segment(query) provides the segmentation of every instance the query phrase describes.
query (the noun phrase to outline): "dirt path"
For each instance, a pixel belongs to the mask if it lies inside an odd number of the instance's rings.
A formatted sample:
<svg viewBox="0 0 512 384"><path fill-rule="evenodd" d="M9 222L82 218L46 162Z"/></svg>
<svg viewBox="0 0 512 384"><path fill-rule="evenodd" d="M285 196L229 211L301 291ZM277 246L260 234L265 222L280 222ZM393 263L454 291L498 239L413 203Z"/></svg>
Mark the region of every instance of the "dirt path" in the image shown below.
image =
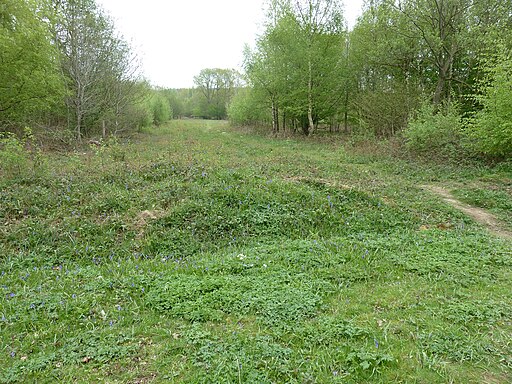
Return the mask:
<svg viewBox="0 0 512 384"><path fill-rule="evenodd" d="M493 215L487 211L464 203L456 199L449 191L442 187L426 185L428 186L423 186L423 188L441 197L447 203L466 214L478 222L486 226L490 232L500 237L508 239L512 239L512 233L504 228L503 224Z"/></svg>

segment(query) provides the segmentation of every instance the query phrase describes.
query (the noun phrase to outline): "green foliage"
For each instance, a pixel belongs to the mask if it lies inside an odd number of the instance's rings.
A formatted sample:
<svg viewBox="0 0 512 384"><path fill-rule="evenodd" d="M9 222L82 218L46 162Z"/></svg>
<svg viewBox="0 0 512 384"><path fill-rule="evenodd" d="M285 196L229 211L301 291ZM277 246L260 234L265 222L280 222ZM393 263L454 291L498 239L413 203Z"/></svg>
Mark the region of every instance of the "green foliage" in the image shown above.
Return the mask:
<svg viewBox="0 0 512 384"><path fill-rule="evenodd" d="M368 6L354 28L350 33L348 59L350 81L352 82L349 113L353 114L356 121L355 130L359 133L366 131L378 138L387 138L400 133L406 128L408 120L412 112L417 108L420 91L423 79L416 73L416 67L414 63L417 57L416 51L421 50L417 35L408 32L409 26L407 20L397 7L389 1L382 1Z"/></svg>
<svg viewBox="0 0 512 384"><path fill-rule="evenodd" d="M201 276L174 276L170 282L166 279L156 281L150 292L148 299L149 307L164 311L172 316L193 321L217 321L229 314L240 316L254 315L263 325L289 330L306 319L314 315L321 302L321 296L310 290L298 289L304 276L288 281L289 277L285 274L269 274L260 277L250 276L245 277L235 275L219 277ZM249 264L250 260L245 260L245 255L241 254L236 257L239 271L248 271L252 268L266 268L261 265ZM225 272L230 271L228 265ZM279 281L285 276L284 282Z"/></svg>
<svg viewBox="0 0 512 384"><path fill-rule="evenodd" d="M266 110L261 107L262 102L258 99L255 91L251 88L245 88L238 91L231 101L228 108L228 117L230 122L234 125L240 126L249 125L256 125L260 122L267 120Z"/></svg>
<svg viewBox="0 0 512 384"><path fill-rule="evenodd" d="M418 339L421 344L422 351L427 359L444 358L456 362L460 362L473 361L478 359L483 355L492 351L492 346L483 342L480 338L468 337L469 335L462 330L450 328L446 329L439 329L427 334L423 333L419 335Z"/></svg>
<svg viewBox="0 0 512 384"><path fill-rule="evenodd" d="M20 140L15 134L8 132L0 133L0 172L9 177L25 177L36 176L36 172L40 174L45 171L44 161L39 150L36 146L32 132L30 128L26 127L24 131L24 135Z"/></svg>
<svg viewBox="0 0 512 384"><path fill-rule="evenodd" d="M445 309L447 319L466 325L471 323L480 325L481 326L491 326L498 323L512 315L512 308L505 303L501 302L489 301L484 302L480 301L473 302L469 300L467 301L455 301L447 305Z"/></svg>
<svg viewBox="0 0 512 384"><path fill-rule="evenodd" d="M417 95L405 88L395 84L393 91L375 91L361 92L355 101L359 114L358 133L364 133L365 131L377 138L386 138L391 137L403 131L407 126L408 120L417 103Z"/></svg>
<svg viewBox="0 0 512 384"><path fill-rule="evenodd" d="M349 366L351 371L355 371L360 370L367 371L369 370L373 374L377 372L381 366L385 366L385 365L394 361L391 355L364 351L355 351L357 352L352 352L348 355L346 360Z"/></svg>
<svg viewBox="0 0 512 384"><path fill-rule="evenodd" d="M124 117L139 131L143 128L150 127L153 123L153 112L149 103L142 102L131 106L125 113Z"/></svg>
<svg viewBox="0 0 512 384"><path fill-rule="evenodd" d="M320 122L336 118L341 98L346 86L343 57L345 53L346 39L343 23L342 11L336 2L329 0L298 2L285 1L271 3L266 31L258 40L254 52L246 50L245 66L248 77L257 94L262 95L259 109L265 107L272 112L272 128L275 133L280 130L279 118L283 120L283 126L299 126L306 135L314 131Z"/></svg>
<svg viewBox="0 0 512 384"><path fill-rule="evenodd" d="M499 185L505 192L511 175L508 169L471 169L460 166L431 168L411 161L351 155L347 150L314 140L280 140L238 133L225 122L189 120L171 122L139 136L137 145L109 139L87 150L69 154L45 153L51 177L20 177L15 173L0 176L0 308L0 382L134 382L150 379L156 382L197 383L303 383L383 383L413 380L432 383L481 381L491 375L510 382L511 353L509 335L512 301L509 287L512 264L509 242L491 235L473 221L417 186L433 180L470 185L478 181L481 190ZM496 200L495 206L507 209L506 196L498 193L472 196L474 201ZM438 228L439 223L452 223L448 229Z"/></svg>
<svg viewBox="0 0 512 384"><path fill-rule="evenodd" d="M185 104L185 99L180 91L176 89L167 89L162 92L168 100L172 113L173 118L179 118L183 117L186 113Z"/></svg>
<svg viewBox="0 0 512 384"><path fill-rule="evenodd" d="M26 171L29 165L29 160L27 151L25 149L25 145L24 141L18 139L15 134L9 132L0 134L0 166L3 173L12 176L19 176Z"/></svg>
<svg viewBox="0 0 512 384"><path fill-rule="evenodd" d="M3 127L14 128L31 121L31 116L38 116L56 104L63 95L63 83L59 74L56 47L51 41L51 32L47 21L48 13L48 7L44 2L35 0L26 1L4 0L0 9L0 49L1 55L0 68L0 123Z"/></svg>
<svg viewBox="0 0 512 384"><path fill-rule="evenodd" d="M490 157L499 158L508 158L512 157L512 101L510 97L510 90L512 86L512 60L510 52L502 52L490 58L483 62L483 71L485 78L479 84L479 94L475 96L476 101L481 105L481 110L477 111L472 119L470 119L466 132L467 136L472 140L472 146L475 151L480 152Z"/></svg>
<svg viewBox="0 0 512 384"><path fill-rule="evenodd" d="M112 21L93 0L78 0L60 1L54 4L45 0L14 1L7 0L2 3L0 10L0 51L2 55L0 62L0 120L1 130L18 131L26 124L40 127L41 137L46 138L51 127L53 139L59 139L61 143L70 140L63 131L70 130L78 140L84 135L93 135L104 130L110 135L140 127L140 111L136 109L140 105L142 87L138 81L138 64L128 45L115 31Z"/></svg>
<svg viewBox="0 0 512 384"><path fill-rule="evenodd" d="M168 121L172 118L172 111L169 103L165 96L158 91L153 91L150 101L153 118L153 123L158 126Z"/></svg>
<svg viewBox="0 0 512 384"><path fill-rule="evenodd" d="M217 68L213 69L202 69L198 75L194 77L194 82L197 88L196 101L194 108L194 116L211 119L225 119L227 116L227 109L236 88L239 82L239 75L235 70L229 69L221 69Z"/></svg>
<svg viewBox="0 0 512 384"><path fill-rule="evenodd" d="M506 23L512 8L510 2L487 0L477 3L465 0L447 0L440 4L430 1L372 1L364 6L363 13L352 31L344 33L342 13L335 2L328 0L309 0L305 1L269 1L265 30L257 40L255 50L245 49L245 71L255 99L242 95L231 105L230 118L238 124L253 122L256 116L262 124L271 125L274 133L282 129L300 130L307 135L319 127L336 131L342 121L346 132L385 138L399 134L406 128L409 148L424 154L437 151L444 157L452 156L458 159L478 152L499 159L510 157L510 129L507 96L509 69L504 63L510 62L508 54L503 55L499 65L478 66L496 41L510 41L510 30ZM460 129L459 114L467 116L480 108L468 101L467 94L477 93L482 110L477 113L467 131L474 151L461 151L470 148ZM420 106L421 95L432 95L432 107ZM453 103L459 113L444 106ZM482 86L477 80L486 77Z"/></svg>
<svg viewBox="0 0 512 384"><path fill-rule="evenodd" d="M0 373L0 380L5 383L17 383L23 381L23 378L33 377L45 372L51 366L60 368L64 366L72 367L79 370L80 364L86 363L96 366L100 366L119 359L133 354L137 349L135 345L129 343L132 339L122 334L106 334L102 335L98 332L92 331L85 331L78 335L66 338L64 346L55 352L49 353L40 353L34 356L28 361L18 360L10 367L6 370Z"/></svg>
<svg viewBox="0 0 512 384"><path fill-rule="evenodd" d="M102 139L98 142L92 143L90 146L92 151L100 160L103 166L109 161L118 162L124 162L126 159L126 144L119 141L119 139L114 136L107 139Z"/></svg>
<svg viewBox="0 0 512 384"><path fill-rule="evenodd" d="M413 118L409 122L407 128L403 134L406 140L406 145L410 150L421 153L434 155L438 157L457 157L457 152L460 151L460 138L462 130L462 119L457 110L457 106L453 104L443 107L437 111L434 105L429 102L424 102Z"/></svg>

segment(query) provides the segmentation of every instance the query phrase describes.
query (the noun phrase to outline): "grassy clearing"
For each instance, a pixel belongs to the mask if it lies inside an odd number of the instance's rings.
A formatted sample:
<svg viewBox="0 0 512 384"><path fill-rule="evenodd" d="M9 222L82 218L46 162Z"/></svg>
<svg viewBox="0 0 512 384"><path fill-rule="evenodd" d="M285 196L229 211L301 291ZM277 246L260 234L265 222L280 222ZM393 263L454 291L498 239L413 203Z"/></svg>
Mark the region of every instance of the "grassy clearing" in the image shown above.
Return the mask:
<svg viewBox="0 0 512 384"><path fill-rule="evenodd" d="M236 132L221 122L178 121L144 136L135 144L114 143L86 153L38 156L37 168L3 168L0 201L0 288L3 292L0 301L0 382L61 382L292 383L446 383L506 383L512 381L512 290L512 250L509 242L496 237L419 186L426 183L448 185L459 197L497 211L504 218L511 207L510 169L433 168L389 158L350 153L342 145L303 140L277 140Z"/></svg>

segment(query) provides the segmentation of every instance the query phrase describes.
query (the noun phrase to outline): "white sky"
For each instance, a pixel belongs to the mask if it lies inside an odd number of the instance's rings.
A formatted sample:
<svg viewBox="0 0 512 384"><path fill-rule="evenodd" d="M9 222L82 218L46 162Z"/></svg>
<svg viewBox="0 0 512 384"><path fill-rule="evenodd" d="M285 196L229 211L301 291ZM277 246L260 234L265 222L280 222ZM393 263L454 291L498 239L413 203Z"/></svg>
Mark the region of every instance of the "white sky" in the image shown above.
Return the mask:
<svg viewBox="0 0 512 384"><path fill-rule="evenodd" d="M143 62L144 75L154 85L172 88L184 88L193 87L193 77L205 68L239 68L242 62L244 44L253 45L258 33L262 32L260 27L263 19L263 0L146 0L142 1L114 0L96 0L107 11L114 20L117 29L132 45ZM363 0L345 0L345 15L351 27L360 13Z"/></svg>

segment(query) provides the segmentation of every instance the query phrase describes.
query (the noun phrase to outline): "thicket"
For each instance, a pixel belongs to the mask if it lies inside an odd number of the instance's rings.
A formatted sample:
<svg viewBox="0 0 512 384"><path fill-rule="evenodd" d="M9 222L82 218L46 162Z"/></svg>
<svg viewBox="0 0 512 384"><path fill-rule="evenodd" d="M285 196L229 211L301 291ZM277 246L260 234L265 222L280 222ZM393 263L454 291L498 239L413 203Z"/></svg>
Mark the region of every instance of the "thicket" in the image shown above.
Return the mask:
<svg viewBox="0 0 512 384"><path fill-rule="evenodd" d="M483 78L480 82L478 89L480 93L473 96L480 108L475 113L473 117L469 119L467 132L467 136L473 139L471 143L476 150L491 156L512 158L512 100L511 96L512 84L512 59L510 50L506 49L483 61L482 66Z"/></svg>
<svg viewBox="0 0 512 384"><path fill-rule="evenodd" d="M112 20L93 0L67 0L56 2L40 0L4 0L0 5L0 132L11 132L22 136L24 127L28 126L47 138L56 137L65 141L81 141L84 137L113 135L137 129L170 118L170 106L165 99L164 106L155 105L161 97L158 90L154 89L141 77L138 60L127 43L115 30Z"/></svg>
<svg viewBox="0 0 512 384"><path fill-rule="evenodd" d="M404 0L379 0L367 2L353 30L347 30L341 2L334 0L267 0L267 22L253 49L246 48L243 75L231 69L207 68L194 77L195 88L187 89L155 89L142 78L137 57L116 30L111 20L94 0L65 0L54 4L43 0L5 0L0 7L0 132L16 132L20 138L26 125L48 137L80 142L83 137L113 135L178 118L230 119L236 125L267 125L274 134L284 131L309 135L320 129L358 133L366 137L403 139L405 150L452 157L486 157L496 160L509 159L512 153L512 106L509 95L512 80L511 23L512 3L508 0Z"/></svg>
<svg viewBox="0 0 512 384"><path fill-rule="evenodd" d="M352 131L380 138L403 137L407 150L423 153L440 153L444 156L485 156L496 159L509 159L512 149L512 106L509 95L511 83L511 22L512 2L505 0L485 0L477 2L466 0L384 0L367 2L353 30L347 30L339 0L268 0L268 19L254 49L245 51L245 73L248 87L234 97L229 110L230 120L236 124L266 124L275 133L282 131L298 131L308 135L319 129ZM501 46L499 54L492 51Z"/></svg>

